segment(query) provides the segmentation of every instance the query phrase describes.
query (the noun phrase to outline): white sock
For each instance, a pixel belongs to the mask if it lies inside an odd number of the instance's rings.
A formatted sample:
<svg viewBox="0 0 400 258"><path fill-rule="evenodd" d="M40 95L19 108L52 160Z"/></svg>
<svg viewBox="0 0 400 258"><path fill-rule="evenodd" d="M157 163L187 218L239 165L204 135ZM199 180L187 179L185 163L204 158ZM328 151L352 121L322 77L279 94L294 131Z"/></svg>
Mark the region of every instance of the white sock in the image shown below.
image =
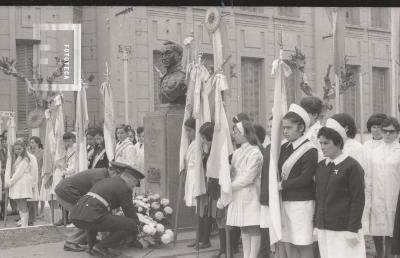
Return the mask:
<svg viewBox="0 0 400 258"><path fill-rule="evenodd" d="M244 233L241 234L242 242L243 254L243 258L250 258L251 248L251 238L250 234Z"/></svg>
<svg viewBox="0 0 400 258"><path fill-rule="evenodd" d="M261 240L261 235L259 234L252 234L250 237L251 246L250 255L249 257L252 258L257 258L260 250Z"/></svg>
<svg viewBox="0 0 400 258"><path fill-rule="evenodd" d="M21 220L21 227L28 227L29 213L30 212L20 212Z"/></svg>

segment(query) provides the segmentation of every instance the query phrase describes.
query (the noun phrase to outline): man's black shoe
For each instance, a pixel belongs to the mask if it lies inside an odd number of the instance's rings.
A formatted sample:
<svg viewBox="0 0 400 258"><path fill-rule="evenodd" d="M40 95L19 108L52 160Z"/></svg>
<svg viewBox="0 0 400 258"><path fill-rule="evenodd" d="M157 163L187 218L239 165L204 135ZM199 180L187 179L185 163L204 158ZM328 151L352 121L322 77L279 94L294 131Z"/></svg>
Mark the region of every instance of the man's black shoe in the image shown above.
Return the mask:
<svg viewBox="0 0 400 258"><path fill-rule="evenodd" d="M207 243L199 243L199 249L205 249L211 247L211 243L209 242ZM193 247L196 249L196 246Z"/></svg>
<svg viewBox="0 0 400 258"><path fill-rule="evenodd" d="M64 251L79 252L84 252L86 249L75 243L71 243L67 242L64 245Z"/></svg>

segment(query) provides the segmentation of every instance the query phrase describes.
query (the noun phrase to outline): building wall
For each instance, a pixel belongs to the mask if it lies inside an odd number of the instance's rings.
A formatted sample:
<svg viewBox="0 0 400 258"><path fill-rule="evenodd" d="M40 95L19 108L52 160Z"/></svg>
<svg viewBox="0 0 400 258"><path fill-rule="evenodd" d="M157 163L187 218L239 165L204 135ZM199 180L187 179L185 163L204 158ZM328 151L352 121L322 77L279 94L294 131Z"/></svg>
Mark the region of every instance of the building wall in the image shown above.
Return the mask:
<svg viewBox="0 0 400 258"><path fill-rule="evenodd" d="M160 49L164 40L172 40L180 43L193 31L198 49L206 54L208 63L212 66L212 47L210 37L203 24L207 7L134 7L132 12L116 16L125 7L44 7L0 7L0 56L16 58L16 40L32 39L32 23L57 23L78 21L82 22L82 69L84 79L94 74L94 80L88 84L88 105L91 122L100 123L103 119L103 110L102 97L99 91L100 85L105 79L106 61L109 67L114 98L114 107L118 124L124 121L125 110L124 71L122 48L129 48L127 71L129 110L129 122L135 126L142 125L145 114L157 109L158 78L154 76L153 61L157 59L153 52ZM226 97L228 119L250 105L247 101L243 107L244 97L242 92L248 92L251 85L260 85L256 92L258 97L258 122L264 124L272 109L274 80L270 75L272 61L279 56L279 41L283 40L284 58L288 58L297 46L306 56L306 72L309 83L321 97L327 65L332 61L332 37L322 38L329 35L332 31L325 9L320 7L305 7L290 9L286 16L278 7L240 7L233 9L228 7L223 10L227 24L230 51L236 77L230 78L230 89ZM387 89L390 89L390 30L373 27L371 20L371 8L358 8L350 11L357 14L358 24L348 25L346 31L346 54L349 58L349 64L358 67L363 72L364 122L374 110L374 95L372 67L387 68ZM16 79L0 73L0 110L17 110ZM72 124L74 120L74 93L65 92L67 121ZM296 86L292 92L297 103L304 94ZM359 87L355 92L354 101L359 101ZM250 71L245 67L256 67L257 73ZM351 107L342 104L342 110L346 111ZM350 103L349 96L343 103ZM57 40L50 37L44 40Z"/></svg>

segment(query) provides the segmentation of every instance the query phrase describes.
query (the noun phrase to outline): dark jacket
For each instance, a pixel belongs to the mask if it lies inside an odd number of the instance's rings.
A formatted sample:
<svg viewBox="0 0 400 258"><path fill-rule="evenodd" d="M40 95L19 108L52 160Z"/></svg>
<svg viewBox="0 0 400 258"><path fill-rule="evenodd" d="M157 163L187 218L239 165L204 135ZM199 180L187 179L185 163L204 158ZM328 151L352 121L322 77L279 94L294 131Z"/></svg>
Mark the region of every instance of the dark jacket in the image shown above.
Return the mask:
<svg viewBox="0 0 400 258"><path fill-rule="evenodd" d="M315 226L320 229L325 229L337 231L346 231L357 232L361 227L361 221L365 202L364 181L364 171L358 162L350 157L348 157L337 165L326 165L324 160L318 164L315 180L316 180L316 201Z"/></svg>
<svg viewBox="0 0 400 258"><path fill-rule="evenodd" d="M269 206L269 175L270 155L270 149L271 145L270 144L265 148L261 148L261 149L263 156L263 162L261 176L261 182L260 197L260 201L261 205L264 205Z"/></svg>
<svg viewBox="0 0 400 258"><path fill-rule="evenodd" d="M315 192L313 179L318 163L318 153L317 149L310 149L300 158L297 161L294 165L287 179L282 181L282 201L300 201L315 200ZM282 174L282 167L284 163L290 156L295 150L288 148L289 142L282 145L280 154L278 162L279 173ZM306 140L301 144L296 148L299 148L303 144L309 140Z"/></svg>
<svg viewBox="0 0 400 258"><path fill-rule="evenodd" d="M109 177L108 168L101 168L99 169L90 169L79 173L70 177L61 180L59 184L55 187L55 193L63 200L68 202L73 205L93 187L99 181Z"/></svg>
<svg viewBox="0 0 400 258"><path fill-rule="evenodd" d="M107 201L111 209L115 209L121 207L125 216L138 221L137 212L133 204L133 200L132 189L128 187L124 180L119 177L114 177L112 178L107 178L95 184L95 185L88 191L99 195ZM86 195L79 199L71 213L71 218L74 220L79 220L91 223L96 223L101 221L103 217L109 213L109 209L101 202L90 196Z"/></svg>
<svg viewBox="0 0 400 258"><path fill-rule="evenodd" d="M98 154L102 152L104 148L99 149L97 148L96 148L92 158L90 161L89 166L89 168L108 168L109 166L109 162L108 157L106 152L104 152L100 158L98 160L96 164L94 164L94 162L97 157L96 158L97 154Z"/></svg>

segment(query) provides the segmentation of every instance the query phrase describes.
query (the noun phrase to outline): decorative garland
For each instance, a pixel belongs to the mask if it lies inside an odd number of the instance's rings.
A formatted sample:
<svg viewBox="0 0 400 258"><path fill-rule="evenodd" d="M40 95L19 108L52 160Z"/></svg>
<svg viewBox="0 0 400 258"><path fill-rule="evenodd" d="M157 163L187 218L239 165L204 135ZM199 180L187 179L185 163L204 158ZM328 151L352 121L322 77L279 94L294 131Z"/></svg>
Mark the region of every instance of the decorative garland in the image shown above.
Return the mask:
<svg viewBox="0 0 400 258"><path fill-rule="evenodd" d="M309 85L305 77L305 63L306 56L299 49L295 47L295 53L291 55L289 60L284 61L295 71L299 72L301 75L301 81L299 84L300 88L306 96L316 96L313 90ZM324 106L327 110L332 110L333 106L330 102L333 99L335 99L335 83L332 84L329 77L332 66L333 65L329 64L327 70L327 72L324 78L323 94L323 98ZM351 71L348 67L345 66L345 72L341 72L340 81L339 94L343 94L348 89L356 86L355 72ZM345 65L347 64L349 59L346 55L344 59Z"/></svg>

